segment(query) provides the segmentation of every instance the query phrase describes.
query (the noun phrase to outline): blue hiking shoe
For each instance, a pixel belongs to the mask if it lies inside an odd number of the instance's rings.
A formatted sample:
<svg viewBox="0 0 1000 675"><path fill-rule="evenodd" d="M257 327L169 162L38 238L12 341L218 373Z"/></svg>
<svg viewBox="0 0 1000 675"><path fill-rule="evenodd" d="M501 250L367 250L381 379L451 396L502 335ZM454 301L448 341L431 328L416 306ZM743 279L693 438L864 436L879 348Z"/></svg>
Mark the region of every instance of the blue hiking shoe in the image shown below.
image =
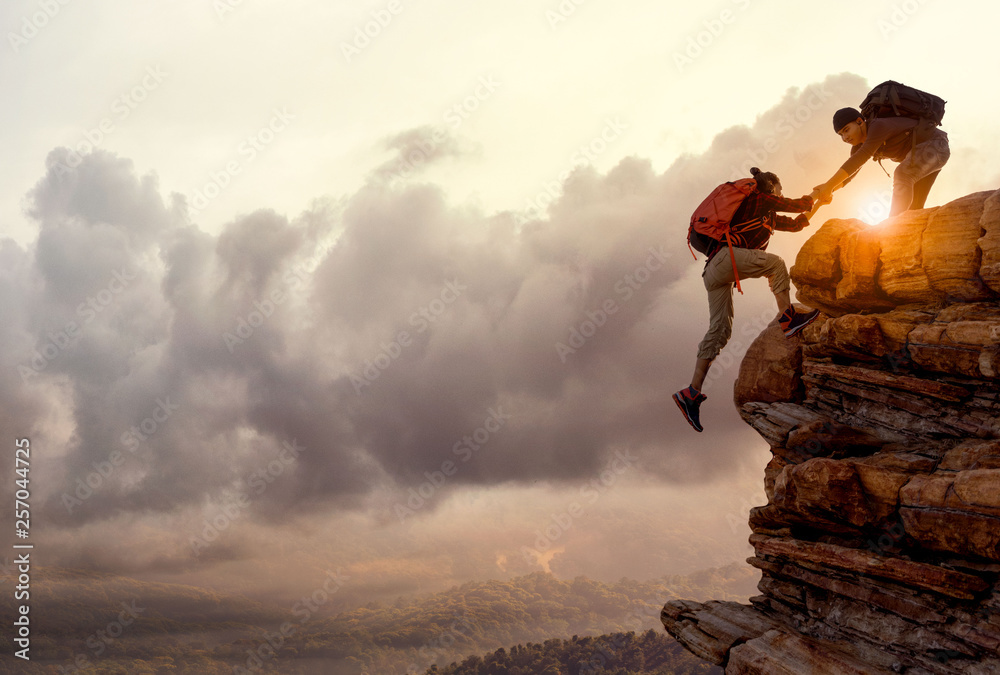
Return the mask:
<svg viewBox="0 0 1000 675"><path fill-rule="evenodd" d="M680 409L685 418L696 431L702 432L703 428L700 422L700 404L708 398L690 386L681 390L673 395L674 400Z"/></svg>
<svg viewBox="0 0 1000 675"><path fill-rule="evenodd" d="M820 312L817 308L807 313L802 313L796 312L794 308L790 308L783 313L779 319L779 324L786 337L792 337L815 320L819 316Z"/></svg>

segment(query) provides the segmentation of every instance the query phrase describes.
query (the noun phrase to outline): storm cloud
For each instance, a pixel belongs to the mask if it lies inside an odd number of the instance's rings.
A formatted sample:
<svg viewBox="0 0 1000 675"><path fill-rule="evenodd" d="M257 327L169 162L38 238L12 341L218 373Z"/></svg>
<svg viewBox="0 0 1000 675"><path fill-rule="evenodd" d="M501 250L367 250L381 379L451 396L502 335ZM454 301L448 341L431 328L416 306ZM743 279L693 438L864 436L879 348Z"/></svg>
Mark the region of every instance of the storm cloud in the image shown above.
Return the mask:
<svg viewBox="0 0 1000 675"><path fill-rule="evenodd" d="M727 128L701 155L682 157L660 174L643 158L625 157L605 175L586 165L575 168L546 214L485 213L472 206L451 204L441 187L417 180L386 180L398 160L384 164L354 195L322 199L293 219L267 209L237 216L215 235L199 228L182 196L161 197L155 175L138 176L130 161L98 150L67 170L67 151L56 149L26 203L39 235L26 251L9 240L1 246L4 367L0 388L5 428L34 433L45 446L44 518L68 529L129 514L169 514L224 503L264 478L268 489L251 506L261 519L310 508L365 509L373 494L402 495L429 480L440 495L458 486L573 482L598 475L617 452L640 458L646 474L665 483L688 484L716 477L739 449L723 440L745 431L720 384L713 394L719 421L712 441L694 435L673 408L670 394L687 383L696 345L708 322L699 270L683 243L688 215L709 189L754 165L780 174L787 196L805 194L841 162L839 143L828 127L831 111L862 96L867 86L858 76L842 75L788 94L750 127ZM389 145L405 159L426 144L427 128L397 134ZM766 323L774 309L766 290L736 310ZM443 137L425 161L461 161L460 141ZM719 370L731 382L736 367Z"/></svg>

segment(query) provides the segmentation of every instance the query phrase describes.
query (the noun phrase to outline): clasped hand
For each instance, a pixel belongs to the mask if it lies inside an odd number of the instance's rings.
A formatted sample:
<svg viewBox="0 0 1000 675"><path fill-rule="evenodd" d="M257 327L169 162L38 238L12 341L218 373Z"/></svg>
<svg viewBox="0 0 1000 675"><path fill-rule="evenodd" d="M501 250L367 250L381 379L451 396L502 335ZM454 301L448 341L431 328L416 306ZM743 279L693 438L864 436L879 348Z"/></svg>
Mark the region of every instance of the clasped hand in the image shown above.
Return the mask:
<svg viewBox="0 0 1000 675"><path fill-rule="evenodd" d="M824 185L819 185L814 187L813 191L810 193L810 197L815 201L817 206L832 203L832 191L824 191Z"/></svg>

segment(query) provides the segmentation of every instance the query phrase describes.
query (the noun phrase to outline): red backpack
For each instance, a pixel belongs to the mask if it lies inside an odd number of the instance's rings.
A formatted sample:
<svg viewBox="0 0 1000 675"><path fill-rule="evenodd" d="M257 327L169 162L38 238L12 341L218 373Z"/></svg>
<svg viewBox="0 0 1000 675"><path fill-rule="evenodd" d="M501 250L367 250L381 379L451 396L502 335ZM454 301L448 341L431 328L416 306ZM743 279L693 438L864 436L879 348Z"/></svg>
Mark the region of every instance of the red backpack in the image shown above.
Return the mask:
<svg viewBox="0 0 1000 675"><path fill-rule="evenodd" d="M757 190L757 183L753 177L724 183L715 188L696 209L691 217L688 235L689 250L694 249L706 255L718 243L726 243L729 247L737 289L742 293L735 262L732 256L732 246L728 236L731 221L738 208L749 195ZM692 250L693 257L697 258Z"/></svg>

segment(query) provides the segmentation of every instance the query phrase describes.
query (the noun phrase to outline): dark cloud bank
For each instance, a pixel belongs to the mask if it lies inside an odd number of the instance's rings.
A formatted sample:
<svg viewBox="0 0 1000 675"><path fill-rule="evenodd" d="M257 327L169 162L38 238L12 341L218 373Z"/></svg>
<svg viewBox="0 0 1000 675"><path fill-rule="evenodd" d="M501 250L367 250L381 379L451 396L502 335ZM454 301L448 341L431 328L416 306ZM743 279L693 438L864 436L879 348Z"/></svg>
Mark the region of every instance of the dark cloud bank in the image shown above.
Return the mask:
<svg viewBox="0 0 1000 675"><path fill-rule="evenodd" d="M625 158L605 175L584 167L572 174L545 218L521 223L513 212L491 215L449 204L441 188L417 181L395 182L382 166L361 190L345 199L321 201L293 220L268 210L238 216L215 237L192 223L183 197L162 198L154 176L138 177L130 161L98 151L67 172L63 149L50 153L46 173L26 199L39 236L26 251L8 239L0 247L0 303L4 310L0 417L8 436L32 436L40 455L35 509L51 526L72 528L125 514L167 514L222 501L282 470L252 507L259 518L280 517L291 510L364 508L373 493L398 493L447 473L443 490L462 485L578 481L597 475L619 450L641 458L649 476L677 484L708 479L739 451L724 440L741 429L734 413L711 440L694 436L672 408L670 393L686 383L706 315L697 266L682 243L687 217L699 197L747 163L778 172L789 196L806 192L837 164L828 153L839 148L827 124L832 111L866 91L860 77L843 75L789 94L751 127L728 128L701 156L681 158L660 175L643 159ZM421 143L409 135L393 147L411 154ZM720 387L714 396L723 411L729 392Z"/></svg>

